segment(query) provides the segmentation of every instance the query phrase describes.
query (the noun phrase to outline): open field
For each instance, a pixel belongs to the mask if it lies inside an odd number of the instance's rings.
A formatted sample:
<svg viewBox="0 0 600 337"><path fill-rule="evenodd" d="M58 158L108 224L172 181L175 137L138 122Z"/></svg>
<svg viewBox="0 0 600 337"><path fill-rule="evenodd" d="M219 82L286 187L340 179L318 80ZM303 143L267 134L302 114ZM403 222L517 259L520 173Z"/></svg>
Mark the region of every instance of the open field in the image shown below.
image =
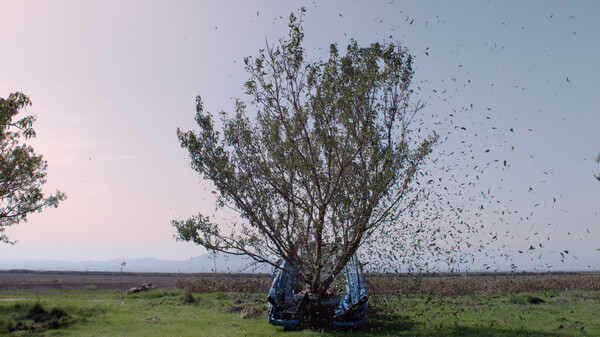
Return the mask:
<svg viewBox="0 0 600 337"><path fill-rule="evenodd" d="M0 291L8 289L37 290L110 289L125 289L147 283L151 283L162 289L182 288L192 286L194 292L233 292L266 293L271 285L270 275L264 274L167 273L123 273L122 280L119 272L38 272L23 270L14 270L10 271L0 271ZM369 294L394 295L400 294L427 295L456 295L483 294L491 292L510 293L533 291L600 290L600 272L558 272L541 274L523 273L439 274L407 275L371 275L367 277Z"/></svg>
<svg viewBox="0 0 600 337"><path fill-rule="evenodd" d="M374 293L394 292L398 289L409 289L410 291L384 295L371 295L366 326L363 330L348 333L311 331L283 332L281 328L268 325L266 318L265 292L255 292L268 278L246 278L236 275L213 277L142 274L124 276L124 287L146 283L157 283L161 289L130 295L122 295L119 273L87 273L92 275L65 273L0 273L0 332L9 336L303 336L349 335L358 336L600 336L600 290L594 289L600 285L600 275L529 275L513 276L512 281L501 276L410 278L371 278L371 287ZM556 289L525 291L523 287L537 284L537 288L564 288ZM246 293L236 292L243 284L252 285L245 288ZM226 289L226 291L199 292L203 290ZM449 289L459 289L457 294L451 294ZM28 286L18 286L18 279ZM187 291L173 287L187 287ZM504 287L509 291L494 290Z"/></svg>
<svg viewBox="0 0 600 337"><path fill-rule="evenodd" d="M0 290L7 289L55 290L66 290L91 288L100 289L127 289L131 287L146 283L156 284L158 288L170 289L176 287L177 282L182 279L192 279L196 280L220 278L235 279L244 279L263 278L268 284L270 276L266 275L240 274L224 274L204 273L187 274L167 273L132 273L124 272L121 281L121 276L119 272L75 272L69 271L63 272L57 271L39 272L24 270L13 270L9 271L0 271Z"/></svg>

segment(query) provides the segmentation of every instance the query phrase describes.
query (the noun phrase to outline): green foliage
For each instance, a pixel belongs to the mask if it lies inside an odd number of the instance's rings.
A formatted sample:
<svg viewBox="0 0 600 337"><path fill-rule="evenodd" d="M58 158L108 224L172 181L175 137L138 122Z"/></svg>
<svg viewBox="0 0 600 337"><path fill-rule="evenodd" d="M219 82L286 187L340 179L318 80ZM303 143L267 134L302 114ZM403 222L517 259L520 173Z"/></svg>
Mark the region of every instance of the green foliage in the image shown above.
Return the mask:
<svg viewBox="0 0 600 337"><path fill-rule="evenodd" d="M36 136L32 125L36 116L28 116L15 120L20 111L31 104L29 97L19 92L9 94L8 99L0 98L0 242L11 243L4 232L7 227L26 221L29 213L40 212L47 207L55 207L66 198L65 194L59 191L49 196L44 196L41 187L46 181L46 172L47 164L41 155L36 154L31 146L20 142Z"/></svg>
<svg viewBox="0 0 600 337"><path fill-rule="evenodd" d="M212 114L205 111L200 96L196 98L196 121L200 129L198 133L178 130L178 137L182 147L189 151L192 167L217 188L219 206L236 209L243 221L228 228L201 214L184 221L173 221L181 240L194 242L211 250L250 256L257 261L277 265L277 259L284 259L293 266L297 278L305 282L312 291L324 293L359 247L384 228L394 224L407 206L406 200L415 174L437 139L435 134L420 140L411 131L411 123L423 105L409 103L411 80L413 76L412 58L405 49L393 44L374 43L364 48L353 41L347 46L345 55L340 54L336 45L331 45L329 60L307 63L302 45L304 36L300 19L291 14L289 38L274 46L267 45L256 58L245 58L246 69L251 78L245 83L246 93L251 97L250 107L238 99L234 115L229 117L223 113L223 131L216 130Z"/></svg>

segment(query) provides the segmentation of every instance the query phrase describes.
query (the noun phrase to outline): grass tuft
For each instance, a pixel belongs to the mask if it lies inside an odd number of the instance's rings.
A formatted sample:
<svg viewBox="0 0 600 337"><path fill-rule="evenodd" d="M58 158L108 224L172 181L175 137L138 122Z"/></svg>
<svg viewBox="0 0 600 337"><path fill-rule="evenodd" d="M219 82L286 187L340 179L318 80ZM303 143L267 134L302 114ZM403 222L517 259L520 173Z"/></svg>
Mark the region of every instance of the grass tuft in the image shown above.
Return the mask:
<svg viewBox="0 0 600 337"><path fill-rule="evenodd" d="M241 310L240 317L243 319L247 319L256 317L261 316L265 309L264 305L260 307L252 306L246 306Z"/></svg>
<svg viewBox="0 0 600 337"><path fill-rule="evenodd" d="M187 304L189 305L194 304L198 301L197 300L193 295L191 291L187 290L186 290L181 294L181 298L180 299L183 304Z"/></svg>
<svg viewBox="0 0 600 337"><path fill-rule="evenodd" d="M27 319L32 320L36 322L40 322L46 320L47 320L48 314L48 313L44 307L42 306L40 302L36 302L34 306L29 310L27 314L24 318Z"/></svg>
<svg viewBox="0 0 600 337"><path fill-rule="evenodd" d="M1 322L5 327L5 331L9 333L24 331L29 331L38 333L48 329L57 329L69 326L70 325L75 322L70 314L64 309L56 307L54 307L49 313L40 302L37 302L31 306L24 315L13 314L11 318L7 321ZM14 311L18 312L25 308L20 303L13 305Z"/></svg>
<svg viewBox="0 0 600 337"><path fill-rule="evenodd" d="M527 298L527 303L534 304L538 304L545 303L545 299L544 301L542 298L535 296L528 295Z"/></svg>

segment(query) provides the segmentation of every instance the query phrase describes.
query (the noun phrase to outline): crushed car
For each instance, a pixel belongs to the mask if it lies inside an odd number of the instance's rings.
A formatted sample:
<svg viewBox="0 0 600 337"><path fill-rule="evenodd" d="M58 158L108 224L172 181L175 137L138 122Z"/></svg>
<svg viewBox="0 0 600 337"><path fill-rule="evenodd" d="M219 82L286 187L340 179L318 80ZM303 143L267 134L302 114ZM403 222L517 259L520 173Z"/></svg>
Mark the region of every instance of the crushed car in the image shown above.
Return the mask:
<svg viewBox="0 0 600 337"><path fill-rule="evenodd" d="M306 327L319 328L350 329L364 327L368 296L362 266L356 257L353 257L343 270L346 291L341 297L330 290L323 296L319 298L318 294L312 293L306 290L296 291L300 288L294 276L293 268L286 261L281 261L278 268L273 272L273 282L268 295L268 318L270 325L281 326L286 330L293 330Z"/></svg>

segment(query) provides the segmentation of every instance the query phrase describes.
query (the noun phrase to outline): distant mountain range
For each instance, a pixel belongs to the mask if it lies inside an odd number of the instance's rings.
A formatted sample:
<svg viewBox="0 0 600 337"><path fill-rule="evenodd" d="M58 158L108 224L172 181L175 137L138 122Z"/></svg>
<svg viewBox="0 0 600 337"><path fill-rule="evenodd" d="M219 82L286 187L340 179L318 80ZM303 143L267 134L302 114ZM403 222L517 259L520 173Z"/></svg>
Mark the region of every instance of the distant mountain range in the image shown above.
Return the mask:
<svg viewBox="0 0 600 337"><path fill-rule="evenodd" d="M23 269L39 271L120 271L121 263L127 262L122 271L131 272L153 272L176 273L198 273L215 272L222 273L233 272L231 273L243 272L247 273L262 272L270 272L271 267L262 265L252 265L252 261L247 258L223 254L217 254L210 253L183 261L169 261L150 258L126 259L115 259L107 261L80 261L52 260L0 259L0 270L6 270Z"/></svg>

